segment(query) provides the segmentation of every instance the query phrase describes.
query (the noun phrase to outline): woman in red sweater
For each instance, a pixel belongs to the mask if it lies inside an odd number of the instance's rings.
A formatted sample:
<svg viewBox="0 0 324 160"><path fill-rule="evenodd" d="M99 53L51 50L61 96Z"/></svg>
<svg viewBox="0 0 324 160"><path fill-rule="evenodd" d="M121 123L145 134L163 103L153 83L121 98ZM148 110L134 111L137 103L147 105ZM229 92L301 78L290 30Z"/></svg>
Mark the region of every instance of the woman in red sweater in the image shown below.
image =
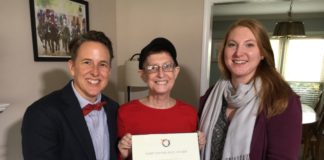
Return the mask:
<svg viewBox="0 0 324 160"><path fill-rule="evenodd" d="M173 99L170 95L172 88L180 70L176 57L176 49L170 41L164 38L156 38L149 43L146 47L141 50L139 61L139 71L144 82L146 82L149 90L148 96L130 102L121 106L118 115L118 135L120 139L118 146L120 153L120 159L131 159L131 135L146 134L176 133L197 132L198 116L194 107L179 100ZM199 144L204 145L205 141L203 133L198 132Z"/></svg>

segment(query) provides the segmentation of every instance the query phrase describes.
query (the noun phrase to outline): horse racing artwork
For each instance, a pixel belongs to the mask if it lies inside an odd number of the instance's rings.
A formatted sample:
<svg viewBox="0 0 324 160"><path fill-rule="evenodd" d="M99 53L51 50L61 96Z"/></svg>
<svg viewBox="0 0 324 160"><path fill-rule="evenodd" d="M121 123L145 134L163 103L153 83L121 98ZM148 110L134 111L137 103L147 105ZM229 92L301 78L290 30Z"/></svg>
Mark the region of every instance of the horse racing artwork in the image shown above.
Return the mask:
<svg viewBox="0 0 324 160"><path fill-rule="evenodd" d="M68 45L71 40L77 36L89 30L88 2L83 0L30 0L30 6L31 22L33 43L34 55L34 61L65 61L69 59L70 55L68 49Z"/></svg>

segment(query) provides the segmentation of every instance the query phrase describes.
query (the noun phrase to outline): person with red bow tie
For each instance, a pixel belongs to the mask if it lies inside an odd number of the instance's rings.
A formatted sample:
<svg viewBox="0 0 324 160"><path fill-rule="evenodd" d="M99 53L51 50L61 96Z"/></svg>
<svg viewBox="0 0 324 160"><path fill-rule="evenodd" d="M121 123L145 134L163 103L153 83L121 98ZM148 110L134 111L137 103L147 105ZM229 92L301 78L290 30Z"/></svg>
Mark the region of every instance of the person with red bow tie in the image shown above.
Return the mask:
<svg viewBox="0 0 324 160"><path fill-rule="evenodd" d="M107 86L111 71L111 64L113 57L113 52L111 40L104 33L97 31L90 31L82 35L71 41L69 48L71 58L68 62L68 69L73 79L62 89L55 91L33 103L26 111L23 119L21 131L22 135L22 147L24 160L117 160L117 112L119 104L110 98L101 93Z"/></svg>

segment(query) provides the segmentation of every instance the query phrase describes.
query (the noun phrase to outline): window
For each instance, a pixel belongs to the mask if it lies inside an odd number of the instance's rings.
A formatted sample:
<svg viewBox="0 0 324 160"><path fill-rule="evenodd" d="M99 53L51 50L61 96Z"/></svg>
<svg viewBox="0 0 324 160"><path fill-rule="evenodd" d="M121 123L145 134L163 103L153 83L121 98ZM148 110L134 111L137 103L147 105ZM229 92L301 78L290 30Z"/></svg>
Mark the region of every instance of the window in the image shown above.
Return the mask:
<svg viewBox="0 0 324 160"><path fill-rule="evenodd" d="M291 86L295 92L301 96L301 102L314 107L315 104L319 95L323 91L324 73L324 38L280 38L278 39L271 39L271 44L273 48L275 56L276 66L277 70L282 74L285 79Z"/></svg>
<svg viewBox="0 0 324 160"><path fill-rule="evenodd" d="M272 39L270 40L271 44L274 54L275 61L275 65L278 71L280 72L280 65L278 64L282 64L279 62L281 62L279 58L280 44L280 43L279 39Z"/></svg>

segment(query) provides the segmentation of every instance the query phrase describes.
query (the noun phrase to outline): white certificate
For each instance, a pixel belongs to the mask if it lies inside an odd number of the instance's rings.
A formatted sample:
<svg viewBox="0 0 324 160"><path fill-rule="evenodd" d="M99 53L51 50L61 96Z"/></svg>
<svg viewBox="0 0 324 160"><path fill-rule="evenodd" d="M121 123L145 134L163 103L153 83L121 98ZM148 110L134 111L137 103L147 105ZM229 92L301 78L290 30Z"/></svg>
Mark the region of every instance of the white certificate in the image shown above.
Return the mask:
<svg viewBox="0 0 324 160"><path fill-rule="evenodd" d="M132 152L133 160L200 160L199 152L198 137L197 133L179 133L175 134L159 134L137 135L132 135Z"/></svg>

